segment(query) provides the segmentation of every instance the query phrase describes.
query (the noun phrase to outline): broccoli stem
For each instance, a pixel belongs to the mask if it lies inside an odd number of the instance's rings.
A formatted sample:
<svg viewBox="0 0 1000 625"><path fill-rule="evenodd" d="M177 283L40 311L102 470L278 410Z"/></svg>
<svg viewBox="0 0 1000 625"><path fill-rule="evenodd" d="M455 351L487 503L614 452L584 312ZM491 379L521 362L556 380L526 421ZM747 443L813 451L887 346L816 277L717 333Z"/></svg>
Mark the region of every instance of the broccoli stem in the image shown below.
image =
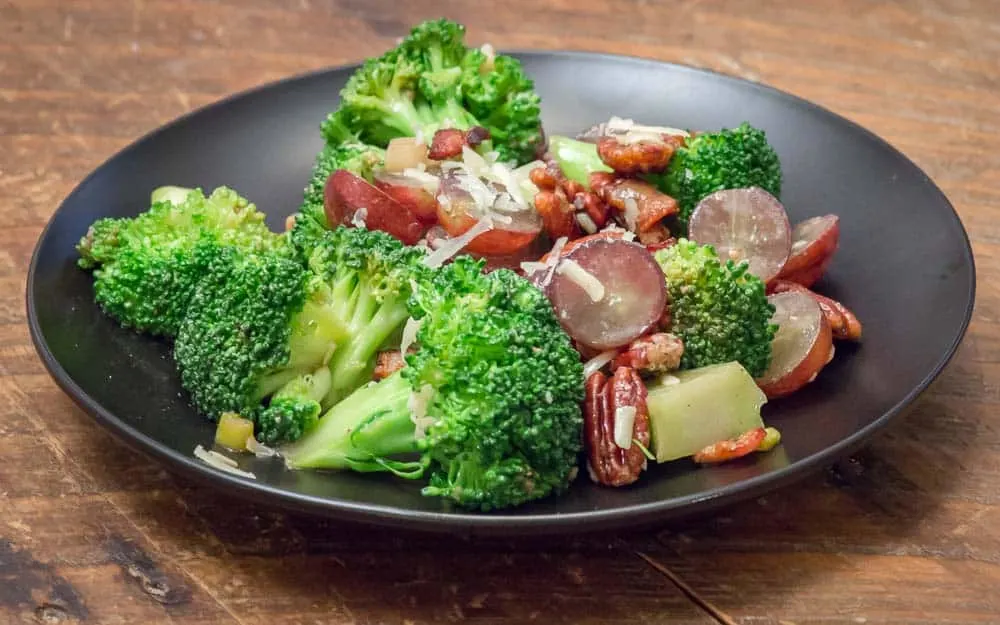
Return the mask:
<svg viewBox="0 0 1000 625"><path fill-rule="evenodd" d="M416 429L407 404L411 393L409 383L398 372L381 381L363 386L330 409L320 420L318 425L299 441L284 448L282 452L289 467L296 469L349 469L361 472L391 472L398 476L413 479L422 477L427 464L420 460L396 460L399 455L418 453L420 446L415 436Z"/></svg>
<svg viewBox="0 0 1000 625"><path fill-rule="evenodd" d="M351 338L334 352L330 365L333 381L329 392L323 402L325 408L332 405L357 388L369 377L377 351L392 334L396 332L409 316L405 297L388 297L379 303L364 283L356 292L357 299L350 325Z"/></svg>

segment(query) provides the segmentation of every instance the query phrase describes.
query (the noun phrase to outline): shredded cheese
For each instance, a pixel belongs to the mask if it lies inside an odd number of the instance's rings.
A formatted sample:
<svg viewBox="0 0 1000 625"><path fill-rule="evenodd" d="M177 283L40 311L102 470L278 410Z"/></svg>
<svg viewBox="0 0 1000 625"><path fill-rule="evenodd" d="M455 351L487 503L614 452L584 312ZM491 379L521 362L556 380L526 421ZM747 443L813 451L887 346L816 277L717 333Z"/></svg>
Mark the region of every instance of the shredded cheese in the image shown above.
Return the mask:
<svg viewBox="0 0 1000 625"><path fill-rule="evenodd" d="M625 208L624 217L629 230L634 232L636 230L637 226L639 211L635 197L625 197L624 202Z"/></svg>
<svg viewBox="0 0 1000 625"><path fill-rule="evenodd" d="M424 257L423 261L424 265L432 269L440 267L448 260L459 252L474 239L481 234L490 230L494 227L491 215L487 214L482 217L474 226L460 236L443 241L440 247Z"/></svg>
<svg viewBox="0 0 1000 625"><path fill-rule="evenodd" d="M246 471L240 470L237 463L230 458L212 450L206 450L200 443L194 450L194 456L207 464L222 471L232 474L253 479L257 479L254 474Z"/></svg>
<svg viewBox="0 0 1000 625"><path fill-rule="evenodd" d="M401 337L400 350L401 354L405 357L411 346L415 343L417 335L422 324L422 321L414 320L411 316L407 320L403 328Z"/></svg>
<svg viewBox="0 0 1000 625"><path fill-rule="evenodd" d="M606 290L604 286L594 275L590 273L574 260L570 259L563 259L556 268L556 272L564 276L582 288L591 300L596 303L602 300L605 296Z"/></svg>
<svg viewBox="0 0 1000 625"><path fill-rule="evenodd" d="M367 208L365 207L359 207L352 216L351 223L355 228L366 228Z"/></svg>
<svg viewBox="0 0 1000 625"><path fill-rule="evenodd" d="M597 230L597 226L589 215L584 212L578 212L576 215L576 220L582 229L589 234L594 234Z"/></svg>
<svg viewBox="0 0 1000 625"><path fill-rule="evenodd" d="M273 457L278 455L278 452L274 449L263 444L256 440L255 436L249 436L245 445L248 451L249 451L258 457Z"/></svg>
<svg viewBox="0 0 1000 625"><path fill-rule="evenodd" d="M548 272L541 282L540 286L544 288L550 283L560 259L562 251L568 241L568 237L564 236L556 240L552 248L548 254L548 258L544 264L548 266Z"/></svg>
<svg viewBox="0 0 1000 625"><path fill-rule="evenodd" d="M615 358L619 351L612 349L600 353L584 363L583 369L584 379L588 378L594 373L600 370L608 363Z"/></svg>
<svg viewBox="0 0 1000 625"><path fill-rule="evenodd" d="M614 417L614 441L617 446L622 449L630 449L632 442L634 425L636 414L636 408L633 406L621 406L616 409Z"/></svg>
<svg viewBox="0 0 1000 625"><path fill-rule="evenodd" d="M434 394L434 390L432 386L424 384L419 390L410 394L407 402L407 406L410 411L410 417L415 426L415 439L419 440L426 437L426 429L434 425L435 419L427 415L427 409Z"/></svg>

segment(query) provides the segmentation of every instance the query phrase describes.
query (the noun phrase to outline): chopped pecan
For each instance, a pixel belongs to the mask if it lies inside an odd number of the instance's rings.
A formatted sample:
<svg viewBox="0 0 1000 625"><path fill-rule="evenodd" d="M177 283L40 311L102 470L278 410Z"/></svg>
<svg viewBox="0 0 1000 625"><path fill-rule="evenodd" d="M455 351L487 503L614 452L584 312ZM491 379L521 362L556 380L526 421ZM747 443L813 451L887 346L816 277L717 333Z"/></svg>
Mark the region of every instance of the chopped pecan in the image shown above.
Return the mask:
<svg viewBox="0 0 1000 625"><path fill-rule="evenodd" d="M548 191L554 191L558 184L558 180L553 174L551 170L547 167L540 166L531 170L529 175L531 181L539 190Z"/></svg>
<svg viewBox="0 0 1000 625"><path fill-rule="evenodd" d="M675 370L680 367L680 362L684 352L684 345L682 340L674 334L659 332L637 338L612 361L612 368L627 367L643 372L656 373Z"/></svg>
<svg viewBox="0 0 1000 625"><path fill-rule="evenodd" d="M679 206L675 199L661 192L651 185L647 183L631 179L622 179L602 187L602 197L609 206L624 215L629 220L628 204L630 199L636 203L637 213L634 224L628 224L629 229L633 229L639 233L652 229L663 219L678 212Z"/></svg>
<svg viewBox="0 0 1000 625"><path fill-rule="evenodd" d="M830 326L835 339L858 341L862 338L863 326L854 313L840 302L814 292L798 283L787 280L777 279L768 284L768 293L778 293L792 291L797 291L805 293L814 299L819 305Z"/></svg>
<svg viewBox="0 0 1000 625"><path fill-rule="evenodd" d="M603 199L604 188L616 182L617 178L615 174L601 171L603 172L594 172L589 175L588 181L591 191Z"/></svg>
<svg viewBox="0 0 1000 625"><path fill-rule="evenodd" d="M561 188L568 198L573 200L584 193L585 189L582 184L564 177L560 182Z"/></svg>
<svg viewBox="0 0 1000 625"><path fill-rule="evenodd" d="M462 149L466 142L466 136L464 132L456 128L440 129L434 135L428 153L428 158L434 160L445 160L456 157L462 154Z"/></svg>
<svg viewBox="0 0 1000 625"><path fill-rule="evenodd" d="M579 231L574 212L574 207L567 200L561 190L554 191L541 191L537 193L534 199L535 208L541 217L544 230L553 240L563 236L574 238Z"/></svg>
<svg viewBox="0 0 1000 625"><path fill-rule="evenodd" d="M376 366L372 375L373 380L378 381L383 379L402 369L405 365L405 361L400 350L381 351L377 355Z"/></svg>
<svg viewBox="0 0 1000 625"><path fill-rule="evenodd" d="M597 139L597 152L602 161L617 173L624 175L634 175L646 173L656 173L664 171L668 165L674 153L674 148L666 142L650 140L641 140L634 143L624 143L615 137L608 136Z"/></svg>
<svg viewBox="0 0 1000 625"><path fill-rule="evenodd" d="M654 253L658 251L672 246L676 244L676 239L672 237L669 237L661 241L645 243L645 247L650 253Z"/></svg>
<svg viewBox="0 0 1000 625"><path fill-rule="evenodd" d="M610 379L599 371L592 374L586 381L584 410L587 460L587 469L593 481L608 486L622 486L636 482L648 462L641 447L648 447L650 439L649 416L646 401L647 390L637 372L627 367L619 367ZM615 421L620 409L635 408L635 415L631 437L633 441L626 450L615 443Z"/></svg>
<svg viewBox="0 0 1000 625"><path fill-rule="evenodd" d="M693 460L700 464L719 463L743 457L758 450L767 436L766 428L760 427L748 431L736 438L718 442L704 448L693 456Z"/></svg>
<svg viewBox="0 0 1000 625"><path fill-rule="evenodd" d="M465 143L471 147L475 148L491 137L489 130L481 126L474 126L465 132L464 139Z"/></svg>

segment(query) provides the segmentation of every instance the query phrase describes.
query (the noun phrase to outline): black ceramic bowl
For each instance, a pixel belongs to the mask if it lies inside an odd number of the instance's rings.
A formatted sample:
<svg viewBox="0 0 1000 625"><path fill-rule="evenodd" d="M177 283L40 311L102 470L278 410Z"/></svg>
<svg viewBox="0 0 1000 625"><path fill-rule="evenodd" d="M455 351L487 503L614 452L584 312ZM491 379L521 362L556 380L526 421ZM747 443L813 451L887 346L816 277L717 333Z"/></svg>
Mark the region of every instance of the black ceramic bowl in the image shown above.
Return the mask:
<svg viewBox="0 0 1000 625"><path fill-rule="evenodd" d="M904 409L941 371L963 337L973 307L975 282L973 258L964 228L947 199L913 163L870 132L811 103L760 85L704 71L638 59L583 53L520 53L543 99L545 128L551 133L574 133L614 114L656 124L707 129L733 126L745 120L766 130L784 165L785 181L782 197L793 221L832 212L841 217L841 247L819 290L853 308L865 325L862 345L839 344L834 362L805 391L765 406L765 418L783 432L783 444L773 452L729 465L700 469L684 461L652 468L635 486L620 489L600 488L581 478L565 496L502 512L472 513L451 509L439 499L421 497L417 484L384 476L286 471L278 460L245 459L241 465L257 474L255 482L219 472L192 457L194 446L211 444L214 426L191 409L178 383L168 345L119 328L93 304L90 275L76 267L74 245L93 220L106 216L130 216L147 207L150 190L163 184L234 187L268 213L274 229L296 209L314 157L322 145L317 125L337 104L337 94L353 68L339 68L298 77L240 94L184 117L148 135L110 159L81 183L57 210L38 243L28 276L27 301L31 332L42 359L60 386L103 426L176 471L255 500L353 520L434 530L519 534L592 529L649 522L705 510L775 488L848 453ZM589 85L615 85L602 91Z"/></svg>

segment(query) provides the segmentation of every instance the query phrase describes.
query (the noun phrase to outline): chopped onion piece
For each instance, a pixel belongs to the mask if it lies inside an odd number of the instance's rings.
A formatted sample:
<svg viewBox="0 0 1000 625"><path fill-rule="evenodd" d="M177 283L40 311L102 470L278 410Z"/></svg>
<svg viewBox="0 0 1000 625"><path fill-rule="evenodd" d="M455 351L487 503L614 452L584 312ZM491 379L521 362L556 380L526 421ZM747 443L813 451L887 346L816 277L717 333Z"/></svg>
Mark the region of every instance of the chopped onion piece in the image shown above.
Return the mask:
<svg viewBox="0 0 1000 625"><path fill-rule="evenodd" d="M426 429L435 423L435 418L427 416L427 408L434 394L434 390L432 386L425 384L419 390L410 394L407 402L407 406L411 413L410 417L415 426L414 438L418 440L422 439L426 437Z"/></svg>
<svg viewBox="0 0 1000 625"><path fill-rule="evenodd" d="M583 370L585 380L590 377L593 373L600 370L617 356L619 350L611 349L600 353L584 363Z"/></svg>
<svg viewBox="0 0 1000 625"><path fill-rule="evenodd" d="M477 175L488 175L490 171L490 166L482 156L466 145L463 145L462 151L464 163L471 173Z"/></svg>
<svg viewBox="0 0 1000 625"><path fill-rule="evenodd" d="M390 141L386 149L384 161L385 171L392 173L398 173L406 169L415 167L419 164L425 162L428 156L428 146L422 142L412 137L398 137Z"/></svg>
<svg viewBox="0 0 1000 625"><path fill-rule="evenodd" d="M614 417L614 441L617 446L622 449L629 449L632 444L634 424L637 409L633 406L621 406L616 409Z"/></svg>
<svg viewBox="0 0 1000 625"><path fill-rule="evenodd" d="M246 449L258 457L273 457L278 455L278 452L274 449L263 444L258 441L252 436L248 437L245 445Z"/></svg>
<svg viewBox="0 0 1000 625"><path fill-rule="evenodd" d="M252 473L240 470L237 463L233 460L219 453L212 450L206 450L200 443L194 450L194 456L207 464L225 472L256 480L256 476Z"/></svg>
<svg viewBox="0 0 1000 625"><path fill-rule="evenodd" d="M570 280L582 288L591 300L596 303L602 300L605 295L605 287L594 275L590 273L574 260L570 259L564 259L557 265L556 272L567 277Z"/></svg>
<svg viewBox="0 0 1000 625"><path fill-rule="evenodd" d="M400 351L404 358L410 348L416 340L416 337L423 322L414 319L411 317L407 319L402 331Z"/></svg>
<svg viewBox="0 0 1000 625"><path fill-rule="evenodd" d="M441 266L449 259L460 252L469 243L478 236L483 233L493 229L493 222L490 214L486 214L478 222L467 231L461 235L447 240L442 243L440 247L424 257L423 261L424 265L430 268L437 268Z"/></svg>

